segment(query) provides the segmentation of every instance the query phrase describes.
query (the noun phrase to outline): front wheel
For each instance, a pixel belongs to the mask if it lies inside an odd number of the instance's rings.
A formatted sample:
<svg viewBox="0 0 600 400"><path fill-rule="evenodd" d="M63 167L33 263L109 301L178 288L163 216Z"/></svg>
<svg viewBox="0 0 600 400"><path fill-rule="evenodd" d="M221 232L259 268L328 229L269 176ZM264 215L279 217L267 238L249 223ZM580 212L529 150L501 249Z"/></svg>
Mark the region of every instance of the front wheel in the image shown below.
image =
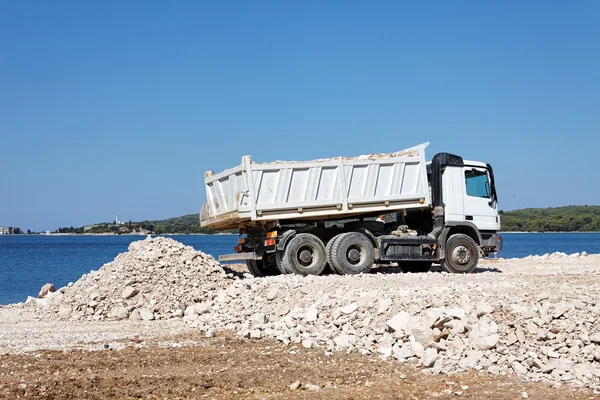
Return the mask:
<svg viewBox="0 0 600 400"><path fill-rule="evenodd" d="M446 244L446 257L442 265L447 272L454 273L472 273L477 266L479 257L479 250L477 245L472 238L464 234L453 234L448 240Z"/></svg>

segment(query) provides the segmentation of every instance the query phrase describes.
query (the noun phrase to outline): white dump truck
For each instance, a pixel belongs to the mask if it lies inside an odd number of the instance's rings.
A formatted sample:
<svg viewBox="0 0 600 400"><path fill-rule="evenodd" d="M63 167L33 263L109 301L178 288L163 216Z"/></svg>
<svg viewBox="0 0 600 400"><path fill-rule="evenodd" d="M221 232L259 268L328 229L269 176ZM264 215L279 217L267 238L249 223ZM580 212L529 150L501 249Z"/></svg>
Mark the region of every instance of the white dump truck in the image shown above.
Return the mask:
<svg viewBox="0 0 600 400"><path fill-rule="evenodd" d="M239 229L240 238L233 254L221 255L219 262L245 261L250 272L256 276L283 274L319 275L325 270L340 274L355 274L368 272L373 265L397 264L405 272L425 272L436 262L446 270L455 273L469 273L476 268L479 258L501 250L500 221L493 169L486 163L464 160L459 156L440 152L428 163L425 159L426 143L397 153L367 155L353 158L340 157L307 161L253 163L250 156L243 156L240 165L217 174L211 171L205 173L206 194L207 198L200 215L201 226L219 229Z"/></svg>

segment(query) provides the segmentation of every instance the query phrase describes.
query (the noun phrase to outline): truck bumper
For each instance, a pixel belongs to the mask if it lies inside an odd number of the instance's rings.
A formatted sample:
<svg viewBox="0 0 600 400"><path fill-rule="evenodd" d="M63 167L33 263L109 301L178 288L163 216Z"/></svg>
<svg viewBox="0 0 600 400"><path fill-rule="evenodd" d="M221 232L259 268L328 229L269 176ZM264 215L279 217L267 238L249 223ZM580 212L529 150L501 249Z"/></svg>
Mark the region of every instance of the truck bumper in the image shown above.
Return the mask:
<svg viewBox="0 0 600 400"><path fill-rule="evenodd" d="M495 233L482 241L481 246L485 253L491 253L500 252L503 247L503 242L502 238L499 234Z"/></svg>
<svg viewBox="0 0 600 400"><path fill-rule="evenodd" d="M503 241L501 235L497 234L493 235L496 236L496 252L498 252L502 251L503 245Z"/></svg>
<svg viewBox="0 0 600 400"><path fill-rule="evenodd" d="M218 261L221 262L242 261L251 260L261 260L263 256L260 256L253 252L243 252L245 253L240 253L221 255L218 257Z"/></svg>

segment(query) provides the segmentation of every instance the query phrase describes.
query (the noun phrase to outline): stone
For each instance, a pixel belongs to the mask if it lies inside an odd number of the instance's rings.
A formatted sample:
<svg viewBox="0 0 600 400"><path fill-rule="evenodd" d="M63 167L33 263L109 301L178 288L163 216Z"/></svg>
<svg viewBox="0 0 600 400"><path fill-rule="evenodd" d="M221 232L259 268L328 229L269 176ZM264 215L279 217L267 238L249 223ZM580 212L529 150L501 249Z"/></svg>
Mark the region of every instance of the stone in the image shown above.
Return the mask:
<svg viewBox="0 0 600 400"><path fill-rule="evenodd" d="M516 361L511 364L512 369L517 373L517 374L522 376L526 375L528 371L526 367L525 367L520 363Z"/></svg>
<svg viewBox="0 0 600 400"><path fill-rule="evenodd" d="M495 308L489 304L484 302L478 302L476 306L476 311L477 317L481 317L488 314L492 314L495 310Z"/></svg>
<svg viewBox="0 0 600 400"><path fill-rule="evenodd" d="M155 320L154 319L155 317L153 312L146 308L141 308L137 311L139 311L139 314L142 320L147 321Z"/></svg>
<svg viewBox="0 0 600 400"><path fill-rule="evenodd" d="M444 328L448 328L451 330L452 334L457 335L465 333L466 331L465 325L463 321L458 319L454 319L444 324Z"/></svg>
<svg viewBox="0 0 600 400"><path fill-rule="evenodd" d="M433 366L438 357L438 353L436 349L434 348L428 348L428 349L424 351L423 355L421 358L421 365L428 368Z"/></svg>
<svg viewBox="0 0 600 400"><path fill-rule="evenodd" d="M589 336L589 340L593 343L598 344L600 344L600 333L595 333Z"/></svg>
<svg viewBox="0 0 600 400"><path fill-rule="evenodd" d="M518 327L515 331L515 334L517 338L520 343L525 343L526 339L523 330L519 328Z"/></svg>
<svg viewBox="0 0 600 400"><path fill-rule="evenodd" d="M303 385L303 388L310 391L318 391L322 388L319 386L314 384L308 383L307 383Z"/></svg>
<svg viewBox="0 0 600 400"><path fill-rule="evenodd" d="M72 311L71 307L65 306L61 306L58 311L58 315L60 319L67 319L71 316L72 312Z"/></svg>
<svg viewBox="0 0 600 400"><path fill-rule="evenodd" d="M339 335L333 339L337 347L344 348L350 348L354 346L356 339L357 338L353 335L346 334L343 334Z"/></svg>
<svg viewBox="0 0 600 400"><path fill-rule="evenodd" d="M557 305L556 303L554 310L551 315L555 319L557 319L570 310L570 306L564 303L558 303Z"/></svg>
<svg viewBox="0 0 600 400"><path fill-rule="evenodd" d="M470 343L473 348L477 350L488 350L496 347L500 337L497 333L498 328L497 324L493 321L489 321L482 319L473 326L469 336Z"/></svg>
<svg viewBox="0 0 600 400"><path fill-rule="evenodd" d="M296 381L294 382L289 386L290 390L296 390L300 388L301 384L301 382L300 381Z"/></svg>
<svg viewBox="0 0 600 400"><path fill-rule="evenodd" d="M383 314L388 310L391 305L391 301L388 299L383 299L379 300L377 308L377 314L379 315Z"/></svg>
<svg viewBox="0 0 600 400"><path fill-rule="evenodd" d="M400 332L407 332L409 324L411 317L407 312L403 311L397 314L389 320L387 321L386 325L390 331L395 332L399 331Z"/></svg>
<svg viewBox="0 0 600 400"><path fill-rule="evenodd" d="M347 315L352 313L356 311L358 308L357 304L356 303L352 303L344 307L340 308L340 310L342 313Z"/></svg>
<svg viewBox="0 0 600 400"><path fill-rule="evenodd" d="M250 323L251 322L253 326L259 326L264 324L267 322L267 318L265 314L261 313L256 313L258 314L253 314L250 319Z"/></svg>
<svg viewBox="0 0 600 400"><path fill-rule="evenodd" d="M422 357L423 354L425 350L424 346L420 343L416 341L412 341L411 343L410 341L410 347L412 351L412 354L418 357Z"/></svg>
<svg viewBox="0 0 600 400"><path fill-rule="evenodd" d="M261 331L257 329L252 329L254 330L251 330L249 335L250 339L261 339L262 337L262 333Z"/></svg>
<svg viewBox="0 0 600 400"><path fill-rule="evenodd" d="M410 344L404 344L393 351L392 355L395 359L403 361L411 357L413 357L414 353Z"/></svg>
<svg viewBox="0 0 600 400"><path fill-rule="evenodd" d="M51 283L45 283L41 288L37 297L41 299L46 297L48 293L54 292L56 291L55 286Z"/></svg>
<svg viewBox="0 0 600 400"><path fill-rule="evenodd" d="M414 336L415 341L419 342L423 347L427 347L434 342L434 333L432 329L427 326L424 322L419 322L412 325L411 328L412 335Z"/></svg>
<svg viewBox="0 0 600 400"><path fill-rule="evenodd" d="M212 338L216 337L216 331L213 329L209 329L205 331L205 337L208 338Z"/></svg>
<svg viewBox="0 0 600 400"><path fill-rule="evenodd" d="M269 301L271 301L277 298L279 292L279 288L275 287L270 289L269 289L266 294L266 299Z"/></svg>
<svg viewBox="0 0 600 400"><path fill-rule="evenodd" d="M515 333L510 333L510 334L506 336L505 342L507 346L510 346L518 342L519 341Z"/></svg>
<svg viewBox="0 0 600 400"><path fill-rule="evenodd" d="M308 322L313 322L317 321L318 315L318 309L314 308L308 308L305 310L304 319Z"/></svg>
<svg viewBox="0 0 600 400"><path fill-rule="evenodd" d="M139 290L136 288L130 286L126 286L121 295L121 298L124 299L129 299L135 296L139 293Z"/></svg>
<svg viewBox="0 0 600 400"><path fill-rule="evenodd" d="M107 316L109 319L120 320L127 319L129 315L129 313L128 309L122 306L116 306L118 307L113 307L109 312Z"/></svg>
<svg viewBox="0 0 600 400"><path fill-rule="evenodd" d="M379 349L379 355L380 353L382 357L387 358L391 356L393 352L393 347L389 346L380 346Z"/></svg>
<svg viewBox="0 0 600 400"><path fill-rule="evenodd" d="M128 318L131 320L136 321L141 321L142 319L141 317L138 309L134 309L130 314Z"/></svg>
<svg viewBox="0 0 600 400"><path fill-rule="evenodd" d="M483 351L477 350L469 350L465 353L465 357L461 359L458 364L460 368L466 369L467 368L475 368L480 362L484 357Z"/></svg>
<svg viewBox="0 0 600 400"><path fill-rule="evenodd" d="M464 309L458 308L449 308L447 309L443 309L445 314L457 319L464 320L466 319L466 312Z"/></svg>

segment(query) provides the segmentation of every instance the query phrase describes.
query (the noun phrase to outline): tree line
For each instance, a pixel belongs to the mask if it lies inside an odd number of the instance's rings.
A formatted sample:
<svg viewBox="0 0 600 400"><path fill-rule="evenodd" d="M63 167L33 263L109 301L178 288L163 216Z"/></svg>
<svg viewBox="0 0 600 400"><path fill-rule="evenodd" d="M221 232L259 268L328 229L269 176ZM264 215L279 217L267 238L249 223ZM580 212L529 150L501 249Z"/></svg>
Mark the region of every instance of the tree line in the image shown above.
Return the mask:
<svg viewBox="0 0 600 400"><path fill-rule="evenodd" d="M547 208L530 208L511 211L500 211L502 231L515 231L556 232L600 232L600 206L563 206L565 207Z"/></svg>

